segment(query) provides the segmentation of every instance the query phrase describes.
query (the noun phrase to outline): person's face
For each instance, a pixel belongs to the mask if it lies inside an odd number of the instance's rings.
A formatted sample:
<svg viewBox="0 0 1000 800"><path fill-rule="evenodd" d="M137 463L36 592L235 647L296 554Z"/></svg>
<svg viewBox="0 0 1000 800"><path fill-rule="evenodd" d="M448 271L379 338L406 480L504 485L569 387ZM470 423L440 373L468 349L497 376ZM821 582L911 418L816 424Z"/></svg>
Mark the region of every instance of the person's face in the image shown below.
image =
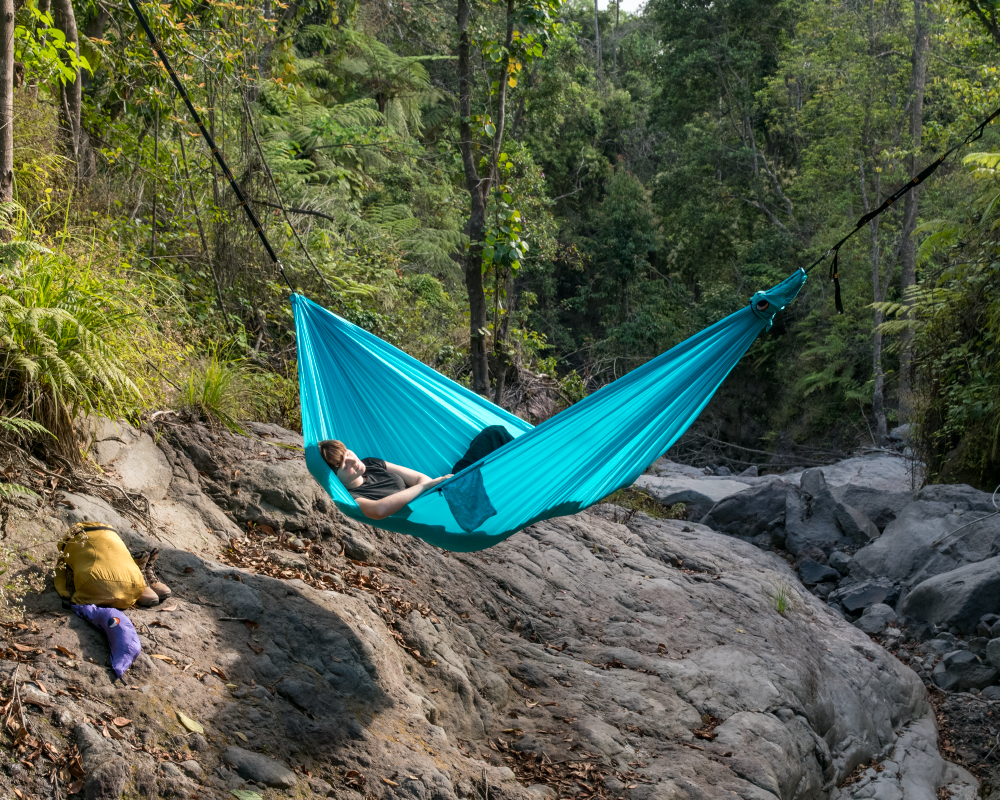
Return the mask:
<svg viewBox="0 0 1000 800"><path fill-rule="evenodd" d="M366 467L353 451L347 449L345 455L341 468L335 471L338 478L344 485L349 487L359 478L365 474Z"/></svg>

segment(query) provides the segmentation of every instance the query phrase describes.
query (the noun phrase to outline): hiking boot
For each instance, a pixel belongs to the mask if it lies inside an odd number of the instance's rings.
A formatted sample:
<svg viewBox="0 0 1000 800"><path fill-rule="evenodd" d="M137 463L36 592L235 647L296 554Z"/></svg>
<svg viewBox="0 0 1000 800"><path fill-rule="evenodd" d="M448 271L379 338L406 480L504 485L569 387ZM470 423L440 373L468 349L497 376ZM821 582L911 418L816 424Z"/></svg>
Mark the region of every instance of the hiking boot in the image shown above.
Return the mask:
<svg viewBox="0 0 1000 800"><path fill-rule="evenodd" d="M159 550L154 548L149 554L141 569L148 588L152 590L158 597L160 602L164 601L172 595L172 591L157 577L154 571L154 567L159 555Z"/></svg>
<svg viewBox="0 0 1000 800"><path fill-rule="evenodd" d="M148 608L159 604L161 600L158 594L149 586L149 582L146 576L146 571L150 556L149 551L143 551L131 554L147 585L143 590L142 594L136 602L136 606Z"/></svg>
<svg viewBox="0 0 1000 800"><path fill-rule="evenodd" d="M147 608L158 605L161 601L160 597L147 585L143 590L142 594L136 602L136 606Z"/></svg>

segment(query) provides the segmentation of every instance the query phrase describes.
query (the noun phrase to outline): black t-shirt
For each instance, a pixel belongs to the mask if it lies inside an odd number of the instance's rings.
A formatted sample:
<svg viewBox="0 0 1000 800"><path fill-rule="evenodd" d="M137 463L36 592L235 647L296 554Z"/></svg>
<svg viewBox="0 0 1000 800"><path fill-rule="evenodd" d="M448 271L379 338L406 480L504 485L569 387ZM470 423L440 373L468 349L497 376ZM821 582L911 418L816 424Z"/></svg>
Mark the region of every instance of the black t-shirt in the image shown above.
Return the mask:
<svg viewBox="0 0 1000 800"><path fill-rule="evenodd" d="M395 473L388 471L384 460L372 457L362 459L362 463L366 466L363 483L358 488L348 489L352 496L376 500L382 499L405 489L406 485L402 477Z"/></svg>

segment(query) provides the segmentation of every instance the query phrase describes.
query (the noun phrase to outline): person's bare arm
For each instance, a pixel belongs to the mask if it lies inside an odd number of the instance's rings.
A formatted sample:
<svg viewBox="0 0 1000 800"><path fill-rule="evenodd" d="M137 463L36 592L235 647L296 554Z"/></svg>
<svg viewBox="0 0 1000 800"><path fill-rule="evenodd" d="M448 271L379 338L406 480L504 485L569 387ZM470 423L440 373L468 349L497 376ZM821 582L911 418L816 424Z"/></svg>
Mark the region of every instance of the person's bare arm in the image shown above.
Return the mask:
<svg viewBox="0 0 1000 800"><path fill-rule="evenodd" d="M410 486L406 489L378 500L374 500L362 497L355 497L358 506L366 517L376 520L381 520L395 513L410 503L424 492L451 477L451 474L434 479L427 479L423 482Z"/></svg>
<svg viewBox="0 0 1000 800"><path fill-rule="evenodd" d="M429 476L409 468L387 462L385 462L386 469L391 472L400 475L404 480L405 485L409 488L432 480Z"/></svg>

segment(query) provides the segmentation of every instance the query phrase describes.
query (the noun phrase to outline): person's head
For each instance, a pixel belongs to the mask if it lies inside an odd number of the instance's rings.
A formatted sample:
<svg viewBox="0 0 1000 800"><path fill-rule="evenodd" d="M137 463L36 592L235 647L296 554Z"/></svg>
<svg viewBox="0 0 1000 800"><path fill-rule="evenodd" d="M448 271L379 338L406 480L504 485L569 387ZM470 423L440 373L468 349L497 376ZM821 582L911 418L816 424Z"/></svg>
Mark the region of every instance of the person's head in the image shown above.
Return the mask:
<svg viewBox="0 0 1000 800"><path fill-rule="evenodd" d="M345 487L352 488L365 473L365 466L358 457L339 440L324 440L319 443L319 451L324 460L336 474L338 478Z"/></svg>

